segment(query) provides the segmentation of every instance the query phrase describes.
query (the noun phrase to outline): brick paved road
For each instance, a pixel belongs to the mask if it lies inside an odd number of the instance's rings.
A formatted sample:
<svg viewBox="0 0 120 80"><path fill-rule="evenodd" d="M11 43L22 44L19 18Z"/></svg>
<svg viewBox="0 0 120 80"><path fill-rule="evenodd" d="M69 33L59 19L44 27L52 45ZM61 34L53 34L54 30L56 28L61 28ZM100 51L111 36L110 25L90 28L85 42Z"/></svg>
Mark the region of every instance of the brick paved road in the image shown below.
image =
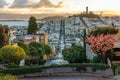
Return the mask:
<svg viewBox="0 0 120 80"><path fill-rule="evenodd" d="M32 78L28 78L20 79L21 80L113 80L115 79L111 79L99 76L87 75L75 75L73 76L57 76L43 77L38 77L34 78L36 77Z"/></svg>

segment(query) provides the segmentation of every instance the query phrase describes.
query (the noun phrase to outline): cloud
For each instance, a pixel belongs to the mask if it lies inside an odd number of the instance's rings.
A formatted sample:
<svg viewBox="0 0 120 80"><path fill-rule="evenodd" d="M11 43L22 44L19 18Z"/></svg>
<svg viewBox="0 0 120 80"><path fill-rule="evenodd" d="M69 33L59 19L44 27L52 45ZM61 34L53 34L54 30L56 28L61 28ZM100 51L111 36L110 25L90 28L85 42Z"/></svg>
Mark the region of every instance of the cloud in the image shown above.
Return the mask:
<svg viewBox="0 0 120 80"><path fill-rule="evenodd" d="M69 6L66 2L62 1L58 3L55 7L56 8L68 8Z"/></svg>
<svg viewBox="0 0 120 80"><path fill-rule="evenodd" d="M68 4L64 1L62 1L56 4L53 4L51 0L40 0L40 2L33 7L38 8L68 8Z"/></svg>
<svg viewBox="0 0 120 80"><path fill-rule="evenodd" d="M0 0L0 8L2 8L6 5L8 4L3 0Z"/></svg>
<svg viewBox="0 0 120 80"><path fill-rule="evenodd" d="M54 4L53 5L52 0L40 0L39 2L35 2L31 0L14 0L13 4L9 7L12 8L67 8L68 6L66 2L64 1L58 2L60 3Z"/></svg>
<svg viewBox="0 0 120 80"><path fill-rule="evenodd" d="M34 2L27 0L14 0L13 4L9 7L12 8L27 8L32 6L35 5L35 2Z"/></svg>
<svg viewBox="0 0 120 80"><path fill-rule="evenodd" d="M51 8L55 6L56 5L52 5L54 4L50 1L52 0L40 0L40 2L32 7L39 8Z"/></svg>
<svg viewBox="0 0 120 80"><path fill-rule="evenodd" d="M12 8L40 8L45 7L46 8L50 8L54 6L51 1L52 0L40 0L38 3L31 0L14 0L13 4L9 7Z"/></svg>

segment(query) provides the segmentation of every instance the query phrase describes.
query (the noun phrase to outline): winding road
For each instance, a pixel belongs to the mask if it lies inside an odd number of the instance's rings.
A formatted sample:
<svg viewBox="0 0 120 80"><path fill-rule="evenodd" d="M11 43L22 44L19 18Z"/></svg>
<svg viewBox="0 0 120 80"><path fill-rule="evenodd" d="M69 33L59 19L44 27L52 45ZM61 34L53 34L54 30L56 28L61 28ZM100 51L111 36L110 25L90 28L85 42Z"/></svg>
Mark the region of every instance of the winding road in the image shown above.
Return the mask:
<svg viewBox="0 0 120 80"><path fill-rule="evenodd" d="M39 77L35 77L23 78L19 80L115 80L113 79L112 79L100 76L90 75L67 75L63 76L51 76Z"/></svg>

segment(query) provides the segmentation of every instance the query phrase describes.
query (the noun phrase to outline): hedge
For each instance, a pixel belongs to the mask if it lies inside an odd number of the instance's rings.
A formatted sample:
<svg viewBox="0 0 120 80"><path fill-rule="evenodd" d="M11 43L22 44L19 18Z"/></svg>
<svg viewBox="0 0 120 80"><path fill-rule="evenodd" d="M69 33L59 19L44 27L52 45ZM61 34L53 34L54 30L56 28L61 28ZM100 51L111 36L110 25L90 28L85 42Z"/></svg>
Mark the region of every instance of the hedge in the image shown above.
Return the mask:
<svg viewBox="0 0 120 80"><path fill-rule="evenodd" d="M120 67L117 67L116 72L118 74L120 74Z"/></svg>
<svg viewBox="0 0 120 80"><path fill-rule="evenodd" d="M59 65L45 66L35 66L25 67L11 68L5 69L7 70L0 71L0 73L9 74L15 75L19 75L31 73L39 73L44 69L52 68L61 67L76 67L76 71L81 72L81 71L85 71L86 69L86 67L91 67L93 71L100 70L104 70L108 68L108 66L104 64L92 64L86 63L88 64L71 64L63 65Z"/></svg>

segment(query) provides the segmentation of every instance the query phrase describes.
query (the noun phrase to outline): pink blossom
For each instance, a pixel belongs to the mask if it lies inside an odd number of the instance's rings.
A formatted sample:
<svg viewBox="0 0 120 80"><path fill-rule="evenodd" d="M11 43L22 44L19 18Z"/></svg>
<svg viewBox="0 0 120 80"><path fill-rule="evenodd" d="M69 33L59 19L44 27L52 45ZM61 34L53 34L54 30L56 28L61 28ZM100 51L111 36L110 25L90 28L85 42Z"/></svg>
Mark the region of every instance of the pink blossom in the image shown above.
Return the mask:
<svg viewBox="0 0 120 80"><path fill-rule="evenodd" d="M86 41L90 46L91 51L101 56L106 54L106 52L112 49L114 45L114 43L117 41L114 37L114 35L107 34L109 35L100 35L96 37L92 35L91 36L86 38Z"/></svg>

